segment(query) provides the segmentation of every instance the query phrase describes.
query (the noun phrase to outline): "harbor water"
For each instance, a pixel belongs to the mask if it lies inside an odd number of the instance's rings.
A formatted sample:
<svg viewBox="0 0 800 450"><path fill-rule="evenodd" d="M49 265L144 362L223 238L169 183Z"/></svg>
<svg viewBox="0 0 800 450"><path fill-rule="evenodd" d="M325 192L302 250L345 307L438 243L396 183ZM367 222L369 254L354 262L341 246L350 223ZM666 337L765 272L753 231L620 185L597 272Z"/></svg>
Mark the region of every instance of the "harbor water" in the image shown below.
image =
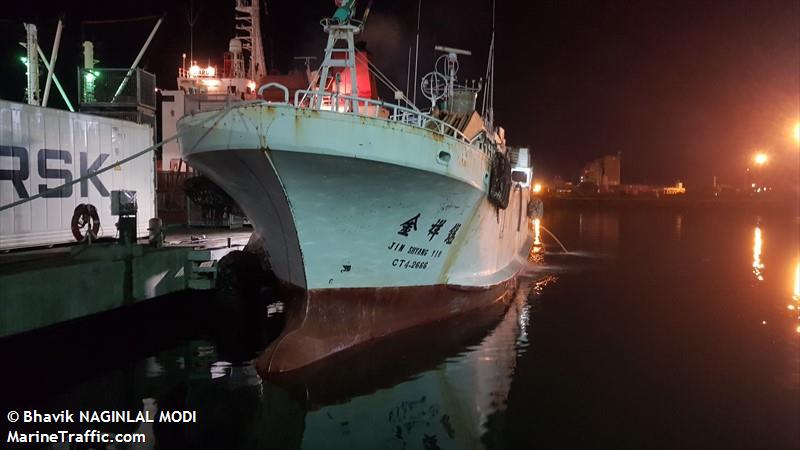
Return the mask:
<svg viewBox="0 0 800 450"><path fill-rule="evenodd" d="M630 209L603 210L585 206L548 211L541 223L570 250L565 254L545 232L539 235L546 247L533 253L521 289L508 308L490 308L443 323L414 329L329 361L297 380L261 381L250 360L279 333L285 300L267 289L179 296L0 343L4 360L0 396L3 411L127 411L132 412L191 411L194 419L178 423L125 422L55 424L3 422L3 438L12 430L29 433L92 428L111 433L141 433L146 443L116 444L115 448L160 449L399 449L642 448L800 448L800 254L800 223L791 211L776 211L759 216L739 211ZM39 444L43 448L67 448L59 445Z"/></svg>

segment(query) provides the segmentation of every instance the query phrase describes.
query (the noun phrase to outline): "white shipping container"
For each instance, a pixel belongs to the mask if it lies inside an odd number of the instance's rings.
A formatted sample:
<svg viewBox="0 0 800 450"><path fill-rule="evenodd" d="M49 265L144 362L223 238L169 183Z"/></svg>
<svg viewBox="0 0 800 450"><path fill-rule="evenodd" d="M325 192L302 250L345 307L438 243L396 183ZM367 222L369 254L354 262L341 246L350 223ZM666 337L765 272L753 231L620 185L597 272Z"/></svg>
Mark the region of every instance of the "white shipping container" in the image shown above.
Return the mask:
<svg viewBox="0 0 800 450"><path fill-rule="evenodd" d="M85 114L81 114L0 100L0 207L23 198L27 198L113 164L152 145L152 129L148 126L120 120ZM116 217L111 215L110 191L123 189L136 191L138 205L137 224L138 236L147 235L148 218L155 217L155 165L152 153L148 153L127 163L55 193L53 197L36 199L0 212L0 250L64 243L75 242L71 229L71 220L76 206L84 202L96 206L100 220L100 236L116 236Z"/></svg>

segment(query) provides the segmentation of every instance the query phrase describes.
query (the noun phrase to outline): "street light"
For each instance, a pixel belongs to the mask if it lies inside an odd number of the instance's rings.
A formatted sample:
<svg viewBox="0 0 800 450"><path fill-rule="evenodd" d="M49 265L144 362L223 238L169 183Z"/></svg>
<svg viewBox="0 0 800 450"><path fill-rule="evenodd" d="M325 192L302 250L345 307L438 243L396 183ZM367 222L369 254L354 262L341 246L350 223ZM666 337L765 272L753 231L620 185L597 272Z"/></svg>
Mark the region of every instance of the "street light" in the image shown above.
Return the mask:
<svg viewBox="0 0 800 450"><path fill-rule="evenodd" d="M753 158L754 163L759 166L762 166L768 162L769 158L767 154L762 152L758 152L760 153L755 154Z"/></svg>
<svg viewBox="0 0 800 450"><path fill-rule="evenodd" d="M795 140L799 143L800 143L800 121L797 121L795 125L793 131L793 135Z"/></svg>

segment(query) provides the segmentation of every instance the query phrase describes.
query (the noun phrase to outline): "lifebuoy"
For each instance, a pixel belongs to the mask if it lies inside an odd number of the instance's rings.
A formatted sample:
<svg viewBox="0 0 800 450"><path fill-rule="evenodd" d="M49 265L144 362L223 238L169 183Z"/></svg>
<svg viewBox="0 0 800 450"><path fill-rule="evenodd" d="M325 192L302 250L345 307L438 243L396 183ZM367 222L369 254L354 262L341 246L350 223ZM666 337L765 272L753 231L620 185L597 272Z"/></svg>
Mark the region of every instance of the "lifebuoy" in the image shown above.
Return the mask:
<svg viewBox="0 0 800 450"><path fill-rule="evenodd" d="M71 221L71 230L73 235L78 242L82 242L87 239L92 241L97 239L100 226L100 222L97 210L92 204L79 204L75 209Z"/></svg>
<svg viewBox="0 0 800 450"><path fill-rule="evenodd" d="M488 196L491 202L501 209L505 209L508 207L511 187L511 164L508 156L496 150L492 159Z"/></svg>

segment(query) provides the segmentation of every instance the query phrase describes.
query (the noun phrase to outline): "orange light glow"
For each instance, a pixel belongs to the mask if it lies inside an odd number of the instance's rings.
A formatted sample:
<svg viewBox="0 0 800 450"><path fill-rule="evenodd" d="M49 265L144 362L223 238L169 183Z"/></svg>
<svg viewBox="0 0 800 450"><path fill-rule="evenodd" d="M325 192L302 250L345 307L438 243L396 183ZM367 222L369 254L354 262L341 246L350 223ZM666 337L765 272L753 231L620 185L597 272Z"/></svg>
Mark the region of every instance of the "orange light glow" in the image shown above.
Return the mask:
<svg viewBox="0 0 800 450"><path fill-rule="evenodd" d="M800 121L797 121L795 125L793 131L793 136L795 140L799 143L800 143Z"/></svg>
<svg viewBox="0 0 800 450"><path fill-rule="evenodd" d="M529 262L539 263L543 261L543 252L544 248L541 241L540 236L540 219L532 219L533 230L534 234L534 239L533 244L530 249L528 258Z"/></svg>
<svg viewBox="0 0 800 450"><path fill-rule="evenodd" d="M794 283L793 296L793 300L800 302L800 262L798 262L796 266Z"/></svg>
<svg viewBox="0 0 800 450"><path fill-rule="evenodd" d="M753 259L752 268L753 273L759 281L764 281L763 273L764 265L761 260L762 247L763 243L762 236L762 232L760 228L756 226L754 233L753 255Z"/></svg>
<svg viewBox="0 0 800 450"><path fill-rule="evenodd" d="M542 190L542 185L539 183L535 183L532 189L533 191L533 193L540 193Z"/></svg>
<svg viewBox="0 0 800 450"><path fill-rule="evenodd" d="M256 87L256 83L252 81L250 81L247 86L251 91L255 91Z"/></svg>
<svg viewBox="0 0 800 450"><path fill-rule="evenodd" d="M753 160L756 164L760 166L765 164L768 162L769 158L767 154L762 152L756 154L753 158Z"/></svg>
<svg viewBox="0 0 800 450"><path fill-rule="evenodd" d="M210 66L203 68L196 64L192 64L189 68L187 72L189 78L214 78L216 75L216 67Z"/></svg>

